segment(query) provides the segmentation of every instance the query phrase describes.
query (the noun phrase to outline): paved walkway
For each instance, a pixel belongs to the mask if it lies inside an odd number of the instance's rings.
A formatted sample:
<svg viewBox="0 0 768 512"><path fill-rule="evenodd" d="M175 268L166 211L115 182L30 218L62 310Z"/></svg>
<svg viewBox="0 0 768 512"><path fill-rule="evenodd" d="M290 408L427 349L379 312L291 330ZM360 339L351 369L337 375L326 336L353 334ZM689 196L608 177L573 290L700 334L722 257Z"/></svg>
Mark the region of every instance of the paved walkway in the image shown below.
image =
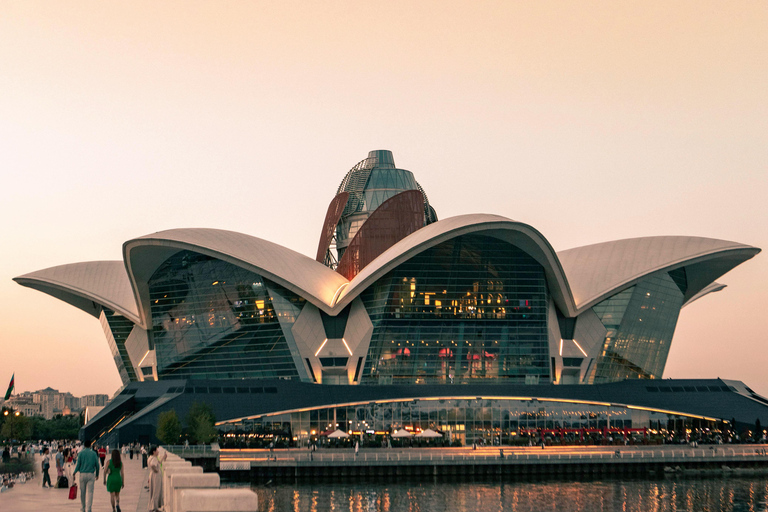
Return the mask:
<svg viewBox="0 0 768 512"><path fill-rule="evenodd" d="M40 457L36 456L36 475L34 479L17 485L0 495L0 512L57 512L61 511L74 512L80 511L80 488L76 500L68 500L68 490L41 488L42 478L40 468ZM126 457L124 473L126 484L120 495L120 503L122 511L127 512L138 511L142 512L147 511L148 491L144 489L148 476L147 469L141 469L141 459L136 457L132 460ZM100 473L99 478L94 487L95 488L92 512L111 512L110 498L105 485L101 482L104 474ZM52 468L49 472L55 482L56 469Z"/></svg>

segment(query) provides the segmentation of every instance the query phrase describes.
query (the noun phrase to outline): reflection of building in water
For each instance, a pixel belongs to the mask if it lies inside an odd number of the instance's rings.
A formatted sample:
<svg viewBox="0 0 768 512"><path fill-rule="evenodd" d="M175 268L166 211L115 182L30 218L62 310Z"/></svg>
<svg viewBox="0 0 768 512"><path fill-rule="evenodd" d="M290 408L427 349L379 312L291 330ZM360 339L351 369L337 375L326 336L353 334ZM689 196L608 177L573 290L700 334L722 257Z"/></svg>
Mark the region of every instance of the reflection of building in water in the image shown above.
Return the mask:
<svg viewBox="0 0 768 512"><path fill-rule="evenodd" d="M313 483L298 483L290 486L276 486L273 491L264 495L264 510L271 510L283 503L290 503L293 510L333 510L345 508L383 512L396 512L402 510L437 510L449 512L495 512L499 510L531 511L544 510L556 510L566 512L614 512L618 510L629 512L668 512L678 510L757 511L764 510L768 495L765 480L757 477L726 479L605 479L595 482L586 481L572 482L534 478L518 481L504 479L493 482L465 482L453 480L449 482L411 483L402 481L370 482L329 481L320 486Z"/></svg>
<svg viewBox="0 0 768 512"><path fill-rule="evenodd" d="M575 398L566 386L581 388L578 399L597 404L607 401L600 385L632 380L658 381L662 376L681 308L724 287L715 280L758 253L758 248L732 242L694 237L647 237L601 243L557 252L533 226L494 215L476 214L440 219L412 172L397 168L391 151L373 151L346 174L328 208L314 260L265 240L234 232L211 229L174 229L130 240L123 246L123 261L88 262L51 268L16 278L18 282L63 300L99 318L125 388L116 400L92 419L84 434L96 436L106 432L123 443L142 435L148 442L155 434L149 426L161 410L176 408L183 416L191 394L206 394L221 421L292 411L347 407L350 388L377 388L373 400L380 405L401 398L443 400L468 396L470 386L486 386L478 395L513 401L519 398ZM750 421L765 414L765 402L739 382L720 385L750 401L735 414L721 401L703 402L705 394L667 395L661 390L652 395L609 401L696 416ZM263 389L285 390L288 381L322 389L322 395L283 396L274 410L262 411L263 397L242 389L262 389L251 381L272 381ZM467 404L462 413L473 423L435 423L438 428L470 428L482 437L488 429L478 429L475 418L486 414ZM400 396L403 387L420 391Z"/></svg>

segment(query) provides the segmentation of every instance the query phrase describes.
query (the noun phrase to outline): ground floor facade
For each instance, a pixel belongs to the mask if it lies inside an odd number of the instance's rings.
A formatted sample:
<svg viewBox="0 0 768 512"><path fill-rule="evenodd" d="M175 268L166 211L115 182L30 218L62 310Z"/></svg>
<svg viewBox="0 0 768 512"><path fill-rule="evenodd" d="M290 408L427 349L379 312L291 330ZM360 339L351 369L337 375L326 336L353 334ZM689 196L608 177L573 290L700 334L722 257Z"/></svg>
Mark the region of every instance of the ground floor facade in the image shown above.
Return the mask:
<svg viewBox="0 0 768 512"><path fill-rule="evenodd" d="M173 409L183 423L194 402L210 404L224 444L255 447L269 445L302 446L327 442L327 434L337 429L369 446L404 442L390 436L401 429L415 436L429 428L440 433L439 443L451 445L508 445L544 442L602 443L609 439L636 442L686 439L692 435L702 438L723 437L725 431L743 433L754 429L757 420L768 426L768 401L740 382L718 379L696 380L633 380L601 385L515 385L493 384L446 385L321 385L288 380L239 379L227 380L177 380L130 383L81 429L80 437L113 446L133 442L157 442L156 431L159 414ZM425 441L415 437L405 441L422 445Z"/></svg>

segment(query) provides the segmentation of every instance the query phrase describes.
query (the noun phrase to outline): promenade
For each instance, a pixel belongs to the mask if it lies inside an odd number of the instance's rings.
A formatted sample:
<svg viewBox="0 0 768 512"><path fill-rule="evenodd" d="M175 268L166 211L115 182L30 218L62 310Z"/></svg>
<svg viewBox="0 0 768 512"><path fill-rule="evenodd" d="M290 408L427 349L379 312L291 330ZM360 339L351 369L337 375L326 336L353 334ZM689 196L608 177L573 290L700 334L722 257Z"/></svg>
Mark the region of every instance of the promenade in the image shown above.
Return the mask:
<svg viewBox="0 0 768 512"><path fill-rule="evenodd" d="M69 489L42 489L42 481L40 456L36 455L35 469L36 475L34 479L18 485L0 495L0 512L76 512L81 510L80 493L79 488L77 500L68 500ZM144 489L148 476L147 469L142 469L140 457L136 457L132 460L125 456L124 461L125 487L121 493L119 501L123 512L147 511L148 491ZM95 488L92 512L111 512L110 498L105 485L101 482L104 474L100 473L99 478L94 487ZM56 472L53 467L49 472L55 484Z"/></svg>

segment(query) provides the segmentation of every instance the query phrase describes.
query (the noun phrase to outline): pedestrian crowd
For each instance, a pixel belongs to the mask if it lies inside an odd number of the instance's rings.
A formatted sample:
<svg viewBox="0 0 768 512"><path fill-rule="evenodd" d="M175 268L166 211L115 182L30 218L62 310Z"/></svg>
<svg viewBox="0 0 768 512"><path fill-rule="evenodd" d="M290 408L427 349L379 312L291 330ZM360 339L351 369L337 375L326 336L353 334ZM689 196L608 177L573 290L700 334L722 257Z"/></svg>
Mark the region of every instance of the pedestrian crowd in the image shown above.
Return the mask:
<svg viewBox="0 0 768 512"><path fill-rule="evenodd" d="M124 466L126 460L141 459L142 468L148 468L148 479L142 484L149 492L149 512L159 511L162 507L162 465L168 454L161 448L154 446L149 447L136 443L125 445L117 449L112 449L108 446L92 445L90 441L67 441L54 441L47 444L27 444L19 446L5 446L2 452L2 462L7 463L13 458L34 461L34 454L39 454L38 469L42 476L42 487L46 489L54 488L69 489L69 499L77 499L79 493L82 512L91 512L93 504L94 488L100 477L110 495L110 502L113 512L121 512L120 503L120 493L126 484ZM12 474L0 474L0 492L11 490L14 486L35 479L35 471L20 471Z"/></svg>

